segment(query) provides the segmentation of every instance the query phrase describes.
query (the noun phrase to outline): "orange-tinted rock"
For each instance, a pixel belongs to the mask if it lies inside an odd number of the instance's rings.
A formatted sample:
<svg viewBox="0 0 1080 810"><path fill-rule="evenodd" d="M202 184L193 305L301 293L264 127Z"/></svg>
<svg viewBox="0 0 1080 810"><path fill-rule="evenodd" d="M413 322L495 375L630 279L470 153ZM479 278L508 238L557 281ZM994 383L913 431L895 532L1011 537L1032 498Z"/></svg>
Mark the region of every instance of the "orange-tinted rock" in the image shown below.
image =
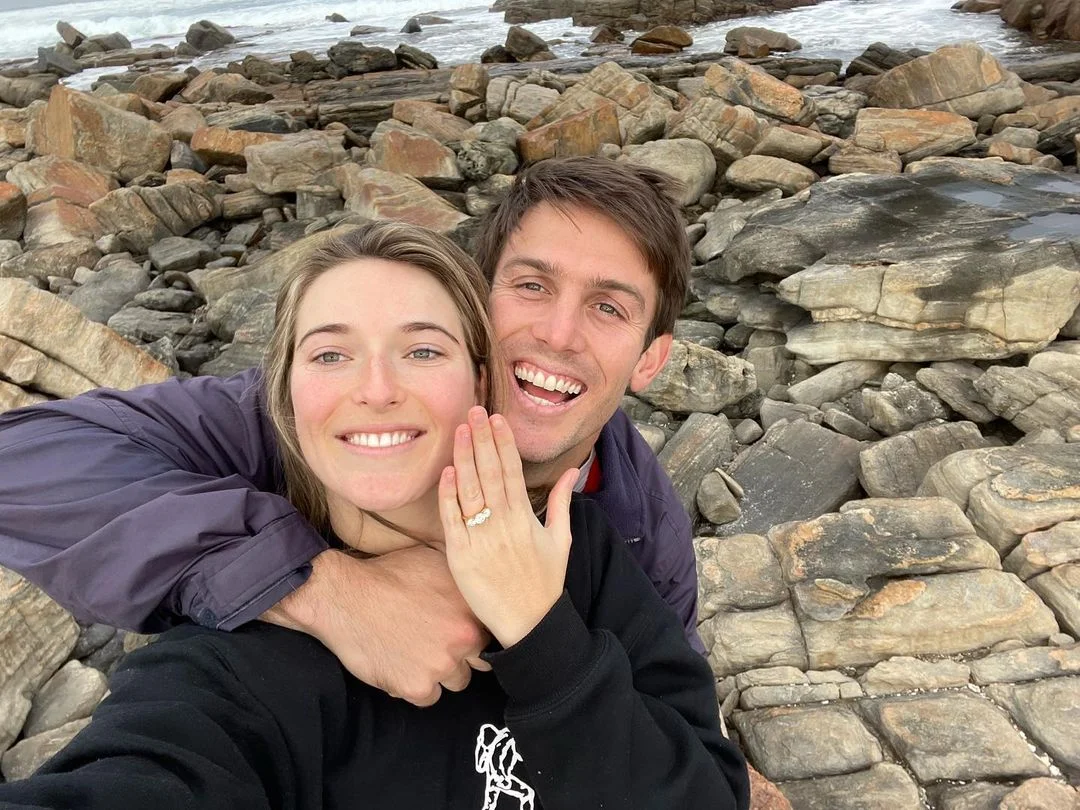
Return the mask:
<svg viewBox="0 0 1080 810"><path fill-rule="evenodd" d="M192 134L190 144L192 149L209 164L245 167L246 163L244 151L247 147L281 140L283 136L279 134L252 132L214 127L201 127Z"/></svg>
<svg viewBox="0 0 1080 810"><path fill-rule="evenodd" d="M727 59L723 65L715 64L706 71L704 93L715 96L731 104L745 106L761 114L789 123L808 126L817 115L816 106L797 89L759 69L737 59Z"/></svg>
<svg viewBox="0 0 1080 810"><path fill-rule="evenodd" d="M435 138L403 125L384 122L377 127L371 139L371 149L368 155L369 164L382 170L410 176L425 181L458 181L462 180L454 152Z"/></svg>
<svg viewBox="0 0 1080 810"><path fill-rule="evenodd" d="M16 186L7 182L0 182L0 239L8 240L17 239L22 235L25 221L27 202L21 190Z"/></svg>
<svg viewBox="0 0 1080 810"><path fill-rule="evenodd" d="M342 193L346 198L346 209L372 219L403 221L429 228L438 232L450 231L468 217L415 179L374 168L361 169L352 164L341 168Z"/></svg>
<svg viewBox="0 0 1080 810"><path fill-rule="evenodd" d="M9 171L8 180L18 186L28 198L28 203L32 205L51 199L61 199L84 207L101 198L118 186L112 176L85 164L72 160L50 155L46 155L15 166Z"/></svg>
<svg viewBox="0 0 1080 810"><path fill-rule="evenodd" d="M96 240L103 235L101 225L96 216L87 209L61 199L54 199L33 206L27 211L24 238L27 248L33 249L65 243L78 239Z"/></svg>
<svg viewBox="0 0 1080 810"><path fill-rule="evenodd" d="M165 129L141 116L114 108L92 96L57 85L52 91L47 105L37 117L32 132L32 150L40 155L54 155L76 160L115 174L125 182L147 172L161 171L169 159L172 138Z"/></svg>
<svg viewBox="0 0 1080 810"><path fill-rule="evenodd" d="M771 782L751 766L749 768L751 796L750 810L792 810L792 805L776 785Z"/></svg>
<svg viewBox="0 0 1080 810"><path fill-rule="evenodd" d="M602 143L622 144L615 104L602 103L592 109L584 111L525 133L519 136L517 143L522 160L527 163L552 157L584 156L597 154Z"/></svg>
<svg viewBox="0 0 1080 810"><path fill-rule="evenodd" d="M853 142L856 146L881 151L895 151L906 163L929 156L951 154L975 142L975 126L970 119L952 112L919 110L904 110L873 108L867 107L857 113Z"/></svg>

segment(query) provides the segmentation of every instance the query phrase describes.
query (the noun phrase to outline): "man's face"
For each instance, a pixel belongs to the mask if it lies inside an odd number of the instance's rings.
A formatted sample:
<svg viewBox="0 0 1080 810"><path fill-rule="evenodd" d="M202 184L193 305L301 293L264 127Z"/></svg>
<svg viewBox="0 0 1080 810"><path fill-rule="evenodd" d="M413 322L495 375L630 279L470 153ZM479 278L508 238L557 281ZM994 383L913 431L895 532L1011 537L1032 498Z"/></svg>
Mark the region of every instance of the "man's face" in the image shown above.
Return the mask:
<svg viewBox="0 0 1080 810"><path fill-rule="evenodd" d="M625 232L610 218L577 206L564 212L547 203L530 209L506 243L495 271L490 299L491 316L507 365L509 398L501 409L511 425L523 460L530 466L529 484L548 482L568 467L582 465L606 421L613 415L627 387L637 392L648 385L667 359L672 336L664 335L643 346L657 306L657 288L643 255Z"/></svg>

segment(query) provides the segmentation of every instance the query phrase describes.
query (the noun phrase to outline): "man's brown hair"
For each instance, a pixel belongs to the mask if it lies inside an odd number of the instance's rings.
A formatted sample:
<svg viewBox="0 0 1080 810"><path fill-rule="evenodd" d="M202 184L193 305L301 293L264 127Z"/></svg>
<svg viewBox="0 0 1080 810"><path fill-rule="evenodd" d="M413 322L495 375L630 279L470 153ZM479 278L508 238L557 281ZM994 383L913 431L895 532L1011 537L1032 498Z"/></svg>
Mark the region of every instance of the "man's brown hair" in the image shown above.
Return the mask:
<svg viewBox="0 0 1080 810"><path fill-rule="evenodd" d="M690 249L676 197L677 183L669 175L654 169L600 157L574 157L543 160L520 171L503 201L489 214L477 243L476 259L489 282L493 281L499 259L510 236L520 225L525 215L536 206L547 203L564 212L577 206L605 216L617 224L636 245L645 259L658 289L657 308L646 341L646 346L657 336L672 332L677 317L684 305L690 264Z"/></svg>

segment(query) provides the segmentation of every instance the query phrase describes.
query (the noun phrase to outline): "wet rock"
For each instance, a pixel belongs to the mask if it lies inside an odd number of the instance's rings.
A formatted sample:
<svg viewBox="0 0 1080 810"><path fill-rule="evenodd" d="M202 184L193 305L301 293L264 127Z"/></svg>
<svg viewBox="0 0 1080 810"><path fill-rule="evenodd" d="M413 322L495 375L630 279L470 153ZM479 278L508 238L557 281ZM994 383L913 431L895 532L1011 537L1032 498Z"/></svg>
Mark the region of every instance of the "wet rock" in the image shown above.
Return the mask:
<svg viewBox="0 0 1080 810"><path fill-rule="evenodd" d="M993 366L972 383L989 410L999 416L1012 422L1021 430L1028 433L1047 427L1063 431L1080 422L1080 356L1059 352L1047 351L1033 356L1026 367Z"/></svg>
<svg viewBox="0 0 1080 810"><path fill-rule="evenodd" d="M966 693L948 693L863 701L861 708L874 722L894 748L910 766L921 782L1026 776L1040 776L1048 774L1047 766L1032 753L1024 740L1013 728L1007 716L989 701Z"/></svg>
<svg viewBox="0 0 1080 810"><path fill-rule="evenodd" d="M1080 446L1070 445L1031 445L970 450L954 453L931 468L920 488L920 495L942 495L961 506L979 534L1003 554L1012 550L1026 534L1060 522L1080 518L1080 497L1077 493L1077 483L1080 479Z"/></svg>
<svg viewBox="0 0 1080 810"><path fill-rule="evenodd" d="M58 728L24 739L3 754L1 767L5 780L10 782L28 777L50 758L69 743L79 732L89 724L89 717L70 722Z"/></svg>
<svg viewBox="0 0 1080 810"><path fill-rule="evenodd" d="M750 155L733 162L724 175L725 181L738 188L750 191L763 191L771 189L779 189L787 195L792 195L809 187L819 179L817 174L811 169L781 158L758 155Z"/></svg>
<svg viewBox="0 0 1080 810"><path fill-rule="evenodd" d="M12 572L0 568L0 591L3 595L0 605L0 631L5 640L5 654L0 662L0 706L5 707L0 717L0 750L6 750L17 737L31 709L31 697L63 663L75 645L78 633L77 625L68 613L34 586ZM0 290L18 282L0 281ZM8 308L0 308L4 318L8 317ZM52 298L48 293L39 294Z"/></svg>
<svg viewBox="0 0 1080 810"><path fill-rule="evenodd" d="M761 27L740 26L731 29L726 33L724 51L728 53L742 55L742 43L750 38L764 44L769 52L776 51L793 51L802 49L801 43L786 34Z"/></svg>
<svg viewBox="0 0 1080 810"><path fill-rule="evenodd" d="M856 147L896 153L906 162L916 161L928 156L953 154L976 141L974 124L967 118L956 113L937 111L884 109L867 107L857 113L853 142Z"/></svg>
<svg viewBox="0 0 1080 810"><path fill-rule="evenodd" d="M438 68L438 63L433 55L416 47L402 43L397 46L394 51L399 67L406 69L412 69L433 70Z"/></svg>
<svg viewBox="0 0 1080 810"><path fill-rule="evenodd" d="M813 121L816 115L816 106L798 90L763 71L737 59L727 58L709 67L704 76L705 81L704 92L731 104L745 106L762 115L790 124L807 125Z"/></svg>
<svg viewBox="0 0 1080 810"><path fill-rule="evenodd" d="M126 389L145 383L162 381L169 376L168 370L105 327L88 321L76 307L48 293L16 280L0 279L0 333L35 349L92 381L95 385Z"/></svg>
<svg viewBox="0 0 1080 810"><path fill-rule="evenodd" d="M1025 535L1014 549L1003 561L1003 569L1015 573L1025 581L1056 566L1072 562L1080 561L1080 521L1065 521L1043 531L1036 531Z"/></svg>
<svg viewBox="0 0 1080 810"><path fill-rule="evenodd" d="M363 74L376 71L395 70L399 64L396 54L388 49L380 47L368 47L355 40L344 40L328 48L327 54L333 66L338 68L346 74Z"/></svg>
<svg viewBox="0 0 1080 810"><path fill-rule="evenodd" d="M794 520L813 518L836 509L839 505L856 496L859 490L857 476L859 442L808 422L803 421L774 425L760 440L737 457L728 471L746 491L741 503L742 517L725 527L727 533L765 533L771 526Z"/></svg>
<svg viewBox="0 0 1080 810"><path fill-rule="evenodd" d="M665 446L658 456L658 460L670 478L685 510L693 516L696 505L696 496L698 488L705 473L730 460L733 454L734 435L726 417L702 413L692 413Z"/></svg>
<svg viewBox="0 0 1080 810"><path fill-rule="evenodd" d="M907 63L920 56L925 56L927 52L914 49L900 51L880 42L876 42L869 45L862 54L851 62L846 71L848 76L861 75L879 76L894 68Z"/></svg>
<svg viewBox="0 0 1080 810"><path fill-rule="evenodd" d="M751 154L756 145L765 137L769 126L747 107L732 105L711 96L702 96L671 116L666 123L665 137L670 138L693 138L703 142L711 148L719 170L724 171L734 162Z"/></svg>
<svg viewBox="0 0 1080 810"><path fill-rule="evenodd" d="M928 471L934 464L953 453L962 450L989 446L989 442L983 437L976 426L969 422L953 422L921 428L900 434L876 443L860 452L860 480L864 489L871 497L902 498L914 496Z"/></svg>
<svg viewBox="0 0 1080 810"><path fill-rule="evenodd" d="M825 577L864 587L870 578L969 570L981 568L1000 569L1000 563L994 548L977 536L960 508L945 499L871 499L848 502L840 511L808 521L787 523L773 527L767 534L789 584Z"/></svg>
<svg viewBox="0 0 1080 810"><path fill-rule="evenodd" d="M1030 737L1053 757L1055 761L1073 781L1080 776L1080 740L1075 733L1080 717L1080 677L1060 677L1026 684L997 684L987 687L987 692L991 698L1006 708L1018 724Z"/></svg>
<svg viewBox="0 0 1080 810"><path fill-rule="evenodd" d="M893 810L921 810L923 806L917 785L900 766L892 763L881 762L871 765L868 770L836 776L820 777L810 780L784 782L780 789L798 810L868 810L872 808L889 808Z"/></svg>
<svg viewBox="0 0 1080 810"><path fill-rule="evenodd" d="M190 26L185 36L185 41L194 49L202 53L223 48L236 42L235 37L219 25L207 20L200 20Z"/></svg>
<svg viewBox="0 0 1080 810"><path fill-rule="evenodd" d="M1063 630L1080 637L1080 563L1068 563L1056 567L1027 581L1029 585L1057 615Z"/></svg>
<svg viewBox="0 0 1080 810"><path fill-rule="evenodd" d="M972 679L976 684L985 685L996 683L1028 681L1061 675L1076 674L1080 673L1080 647L1074 645L1062 648L1048 647L1025 648L995 653L971 662Z"/></svg>
<svg viewBox="0 0 1080 810"><path fill-rule="evenodd" d="M699 620L703 621L722 611L749 610L777 605L787 598L787 589L781 575L779 564L766 539L758 535L738 535L721 538L709 537L696 538L694 542L698 564Z"/></svg>
<svg viewBox="0 0 1080 810"><path fill-rule="evenodd" d="M33 132L32 148L39 155L55 155L76 160L115 174L125 182L147 172L161 171L165 166L171 150L171 137L161 126L138 115L119 110L88 94L57 86L50 95L48 104L37 120Z"/></svg>
<svg viewBox="0 0 1080 810"><path fill-rule="evenodd" d="M883 760L881 745L851 708L837 705L810 708L796 707L779 707L736 713L733 719L751 758L768 778L781 781L836 775L860 771Z"/></svg>
<svg viewBox="0 0 1080 810"><path fill-rule="evenodd" d="M682 190L679 202L683 206L696 204L701 196L712 189L716 173L716 161L709 147L697 139L664 139L643 144L625 146L620 160L662 171L675 178L679 183Z"/></svg>
<svg viewBox="0 0 1080 810"><path fill-rule="evenodd" d="M511 25L507 31L504 48L519 62L542 61L553 58L545 41L534 33L518 25Z"/></svg>
<svg viewBox="0 0 1080 810"><path fill-rule="evenodd" d="M674 54L693 44L693 38L683 29L674 25L661 25L652 28L645 33L635 38L631 44L631 52L639 55L662 54Z"/></svg>
<svg viewBox="0 0 1080 810"><path fill-rule="evenodd" d="M913 690L927 690L965 686L969 680L970 670L967 664L948 660L931 662L909 657L900 656L876 664L860 677L859 681L868 695L880 695Z"/></svg>
<svg viewBox="0 0 1080 810"><path fill-rule="evenodd" d="M887 72L876 81L870 91L870 101L874 106L906 109L945 110L976 120L980 115L1006 113L1023 107L1024 97L1019 78L1005 69L995 58L973 42L941 47L931 54L914 59Z"/></svg>
<svg viewBox="0 0 1080 810"><path fill-rule="evenodd" d="M811 666L816 668L869 664L898 655L952 654L989 646L1003 640L1018 638L1030 643L1041 643L1057 630L1057 623L1049 609L1013 575L985 569L888 581L840 619L824 621L804 617L801 622Z"/></svg>
<svg viewBox="0 0 1080 810"><path fill-rule="evenodd" d="M806 653L797 621L789 603L785 603L761 609L736 612L719 612L700 624L698 628L707 651L709 662L716 676L721 677L757 667L785 665L806 668Z"/></svg>
<svg viewBox="0 0 1080 810"><path fill-rule="evenodd" d="M685 341L674 341L668 361L647 388L637 395L655 407L682 413L702 412L715 413L740 400L756 389L756 379L752 368L746 361Z"/></svg>

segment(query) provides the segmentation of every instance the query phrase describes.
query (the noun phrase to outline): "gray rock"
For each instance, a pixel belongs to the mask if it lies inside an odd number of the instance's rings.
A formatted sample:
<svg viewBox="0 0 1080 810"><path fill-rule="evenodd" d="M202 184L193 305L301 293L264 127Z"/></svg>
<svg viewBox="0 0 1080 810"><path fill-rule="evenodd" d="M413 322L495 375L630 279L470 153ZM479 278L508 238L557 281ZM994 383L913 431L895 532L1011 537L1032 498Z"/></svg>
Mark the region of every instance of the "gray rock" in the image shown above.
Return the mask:
<svg viewBox="0 0 1080 810"><path fill-rule="evenodd" d="M697 491L702 479L707 472L730 460L734 451L734 434L726 417L702 413L692 413L686 420L658 457L659 462L670 477L685 510L692 515L696 506Z"/></svg>
<svg viewBox="0 0 1080 810"><path fill-rule="evenodd" d="M838 776L820 777L811 780L791 781L780 785L780 790L797 810L880 810L885 807L891 810L922 810L923 806L917 785L901 766L891 763L882 762L871 765L868 770Z"/></svg>
<svg viewBox="0 0 1080 810"><path fill-rule="evenodd" d="M869 414L868 426L887 436L893 436L935 419L945 419L949 411L937 397L921 388L917 383L904 380L897 375L889 373L885 378L879 391L865 387L862 392L864 410Z"/></svg>
<svg viewBox="0 0 1080 810"><path fill-rule="evenodd" d="M916 373L916 380L926 389L935 394L951 408L972 422L983 424L993 421L997 416L981 403L981 396L974 386L974 381L983 374L983 369L970 363L953 361L933 363L931 367L919 369Z"/></svg>
<svg viewBox="0 0 1080 810"><path fill-rule="evenodd" d="M1057 616L1063 630L1075 636L1080 635L1080 563L1068 563L1056 567L1027 581L1028 586L1038 594Z"/></svg>
<svg viewBox="0 0 1080 810"><path fill-rule="evenodd" d="M507 31L505 47L518 61L523 62L529 61L534 57L547 51L549 46L543 39L530 31L518 25L511 25Z"/></svg>
<svg viewBox="0 0 1080 810"><path fill-rule="evenodd" d="M826 402L839 399L846 394L859 388L869 381L882 378L888 370L888 363L873 361L847 361L829 367L809 378L790 387L788 393L792 402L811 405L819 408Z"/></svg>
<svg viewBox="0 0 1080 810"><path fill-rule="evenodd" d="M738 456L727 471L744 487L745 495L741 502L742 517L724 528L729 534L766 532L771 526L789 521L812 518L834 510L841 504L857 496L859 489L857 478L859 442L809 422L801 421L775 425L757 442Z"/></svg>
<svg viewBox="0 0 1080 810"><path fill-rule="evenodd" d="M647 388L637 393L639 397L656 407L681 413L703 412L716 413L756 390L756 380L752 366L744 361L685 341L673 341L669 360Z"/></svg>
<svg viewBox="0 0 1080 810"><path fill-rule="evenodd" d="M23 740L4 753L0 764L5 780L11 782L28 777L50 758L69 743L90 721L89 717L70 722L60 727Z"/></svg>
<svg viewBox="0 0 1080 810"><path fill-rule="evenodd" d="M810 665L817 668L870 664L898 655L947 655L987 647L1008 639L1019 639L1027 643L1040 644L1059 629L1051 611L1013 575L997 571L979 570L887 581L849 613L838 620L820 621L809 617L801 620L801 628L807 647Z"/></svg>
<svg viewBox="0 0 1080 810"><path fill-rule="evenodd" d="M5 653L0 659L0 750L6 750L18 736L31 709L30 695L34 694L68 657L78 638L78 627L70 615L34 586L12 572L0 567L0 637L5 638Z"/></svg>
<svg viewBox="0 0 1080 810"><path fill-rule="evenodd" d="M399 66L405 69L412 69L433 70L438 68L437 60L433 55L416 47L401 42L394 50Z"/></svg>
<svg viewBox="0 0 1080 810"><path fill-rule="evenodd" d="M776 424L785 421L793 422L798 421L807 421L818 425L823 421L823 414L815 407L808 405L804 405L774 400L767 397L762 401L759 411L759 416L763 427L767 430Z"/></svg>
<svg viewBox="0 0 1080 810"><path fill-rule="evenodd" d="M859 110L866 106L868 99L866 94L850 89L838 87L812 85L804 88L802 92L807 98L812 99L818 111L818 116L814 123L823 133L847 139L853 134L855 119Z"/></svg>
<svg viewBox="0 0 1080 810"><path fill-rule="evenodd" d="M192 319L190 315L170 312L162 312L139 307L126 307L109 318L107 325L125 339L137 343L149 343L164 337L174 337L186 334L191 329Z"/></svg>
<svg viewBox="0 0 1080 810"><path fill-rule="evenodd" d="M970 668L965 663L947 660L931 662L904 656L899 656L874 665L858 679L867 695L880 695L913 690L926 690L964 686L969 682Z"/></svg>
<svg viewBox="0 0 1080 810"><path fill-rule="evenodd" d="M860 453L860 480L865 491L872 497L901 498L914 496L930 468L936 463L951 454L962 450L990 446L989 442L981 435L977 426L970 422L954 422L925 427L899 434L869 446Z"/></svg>
<svg viewBox="0 0 1080 810"><path fill-rule="evenodd" d="M71 659L82 659L100 648L116 634L116 629L110 626L98 623L94 623L82 629L75 647L71 654Z"/></svg>
<svg viewBox="0 0 1080 810"><path fill-rule="evenodd" d="M79 62L70 56L53 48L47 48L39 47L37 54L37 71L42 72L51 72L63 77L74 75L82 71L83 67Z"/></svg>
<svg viewBox="0 0 1080 810"><path fill-rule="evenodd" d="M215 251L203 241L179 236L172 236L160 240L149 248L149 257L154 266L159 272L180 271L186 271L203 267L205 263L216 257Z"/></svg>
<svg viewBox="0 0 1080 810"><path fill-rule="evenodd" d="M67 301L80 309L89 320L103 324L141 291L145 290L150 283L151 279L142 266L131 261L125 261L110 265L95 273L92 278L78 288L69 297Z"/></svg>
<svg viewBox="0 0 1080 810"><path fill-rule="evenodd" d="M977 536L960 508L944 498L906 499L868 499L848 502L840 511L807 521L775 525L767 535L789 585L823 577L859 586L876 577L1001 568L994 548Z"/></svg>
<svg viewBox="0 0 1080 810"><path fill-rule="evenodd" d="M758 423L751 419L742 419L735 427L735 437L740 444L749 445L755 442L763 436L764 431Z"/></svg>
<svg viewBox="0 0 1080 810"><path fill-rule="evenodd" d="M624 149L620 161L656 169L665 172L679 182L681 190L679 201L683 206L696 204L701 196L712 189L717 169L715 157L707 145L698 140L686 138L672 138L659 140L637 145L627 145Z"/></svg>
<svg viewBox="0 0 1080 810"><path fill-rule="evenodd" d="M843 774L862 770L883 760L883 752L878 741L852 709L844 705L818 707L772 708L736 713L733 719L748 753L763 774L771 780L782 781Z"/></svg>
<svg viewBox="0 0 1080 810"><path fill-rule="evenodd" d="M131 300L134 306L152 310L184 313L193 311L203 304L205 300L198 293L187 290L168 288L146 290L137 295Z"/></svg>
<svg viewBox="0 0 1080 810"><path fill-rule="evenodd" d="M996 684L987 688L987 693L998 703L1005 706L1022 729L1050 754L1065 773L1074 781L1080 777L1080 737L1076 733L1080 717L1080 677L1062 677L1020 685Z"/></svg>
<svg viewBox="0 0 1080 810"><path fill-rule="evenodd" d="M1032 532L1024 536L1016 547L1003 561L1003 569L1017 574L1021 579L1026 581L1059 565L1080 561L1080 521L1066 521L1043 531Z"/></svg>
<svg viewBox="0 0 1080 810"><path fill-rule="evenodd" d="M1012 422L1025 433L1048 427L1061 431L1080 423L1080 356L1062 352L1046 351L1032 357L1026 368L994 366L972 383L990 411Z"/></svg>
<svg viewBox="0 0 1080 810"><path fill-rule="evenodd" d="M86 36L73 26L65 21L57 21L57 30L65 44L72 48L76 47L86 39Z"/></svg>
<svg viewBox="0 0 1080 810"><path fill-rule="evenodd" d="M861 442L873 442L882 438L879 433L846 412L837 408L829 408L824 412L822 423L839 433Z"/></svg>
<svg viewBox="0 0 1080 810"><path fill-rule="evenodd" d="M676 339L680 339L709 348L718 350L722 343L724 332L723 326L710 321L703 321L684 319L680 318L675 325L673 335Z"/></svg>
<svg viewBox="0 0 1080 810"><path fill-rule="evenodd" d="M1028 681L1055 676L1080 673L1080 647L1073 645L1066 647L1033 647L994 653L971 662L970 667L973 681L981 686L996 683Z"/></svg>
<svg viewBox="0 0 1080 810"><path fill-rule="evenodd" d="M206 126L246 131L284 134L293 133L301 130L305 127L290 115L260 106L254 107L235 107L206 115Z"/></svg>
<svg viewBox="0 0 1080 810"><path fill-rule="evenodd" d="M72 721L89 717L108 689L106 678L98 670L85 666L74 659L66 663L41 689L33 698L31 709L23 728L23 737L30 737L56 729Z"/></svg>
<svg viewBox="0 0 1080 810"><path fill-rule="evenodd" d="M697 490L696 503L699 511L706 520L715 525L722 525L737 519L741 513L737 496L732 491L725 476L718 470L714 470L704 475Z"/></svg>
<svg viewBox="0 0 1080 810"><path fill-rule="evenodd" d="M1080 480L1080 445L1060 445L1026 445L1022 447L1002 447L960 451L935 464L928 473L919 491L920 495L941 495L962 506L979 535L988 541L1003 555L1012 550L1028 532L1080 517L1080 496L1077 492L1077 484Z"/></svg>
<svg viewBox="0 0 1080 810"><path fill-rule="evenodd" d="M766 539L758 535L737 535L725 537L701 537L694 540L698 571L698 617L702 622L722 611L757 609L777 605L787 599L787 589L782 577L779 564Z"/></svg>
<svg viewBox="0 0 1080 810"><path fill-rule="evenodd" d="M517 170L520 162L513 147L501 143L478 140L472 140L462 144L457 153L457 162L462 175L465 179L473 181L483 181L497 175L513 175Z"/></svg>
<svg viewBox="0 0 1080 810"><path fill-rule="evenodd" d="M990 702L969 693L960 692L862 701L860 707L871 718L893 747L905 760L921 782L1048 775L1048 767L1029 750L1025 741L1013 728L1007 716Z"/></svg>
<svg viewBox="0 0 1080 810"><path fill-rule="evenodd" d="M740 696L740 708L747 710L769 707L837 700L840 696L839 686L834 683L816 684L770 685L753 686L743 691Z"/></svg>
<svg viewBox="0 0 1080 810"><path fill-rule="evenodd" d="M698 628L707 651L709 662L715 675L721 677L761 666L787 665L806 668L807 660L801 633L790 604L785 603L761 609L736 612L719 612L700 624Z"/></svg>
<svg viewBox="0 0 1080 810"><path fill-rule="evenodd" d="M1002 799L997 810L1039 810L1043 808L1059 808L1073 810L1080 808L1080 795L1075 789L1060 781L1045 777L1032 779L1026 781Z"/></svg>
<svg viewBox="0 0 1080 810"><path fill-rule="evenodd" d="M361 74L376 71L395 70L398 64L396 55L390 50L380 47L368 47L359 42L351 40L344 40L328 48L327 54L332 63L347 73L354 74Z"/></svg>
<svg viewBox="0 0 1080 810"><path fill-rule="evenodd" d="M219 25L207 20L200 20L190 26L185 36L186 43L201 53L219 49L235 43L236 39L233 35Z"/></svg>
<svg viewBox="0 0 1080 810"><path fill-rule="evenodd" d="M735 688L741 690L756 686L771 686L804 685L810 683L807 674L797 668L790 666L775 666L749 670L734 676Z"/></svg>
<svg viewBox="0 0 1080 810"><path fill-rule="evenodd" d="M929 788L928 792L935 800L934 806L942 810L999 810L1000 801L1013 789L1009 786L982 782L975 782L965 785L953 785L946 783Z"/></svg>

